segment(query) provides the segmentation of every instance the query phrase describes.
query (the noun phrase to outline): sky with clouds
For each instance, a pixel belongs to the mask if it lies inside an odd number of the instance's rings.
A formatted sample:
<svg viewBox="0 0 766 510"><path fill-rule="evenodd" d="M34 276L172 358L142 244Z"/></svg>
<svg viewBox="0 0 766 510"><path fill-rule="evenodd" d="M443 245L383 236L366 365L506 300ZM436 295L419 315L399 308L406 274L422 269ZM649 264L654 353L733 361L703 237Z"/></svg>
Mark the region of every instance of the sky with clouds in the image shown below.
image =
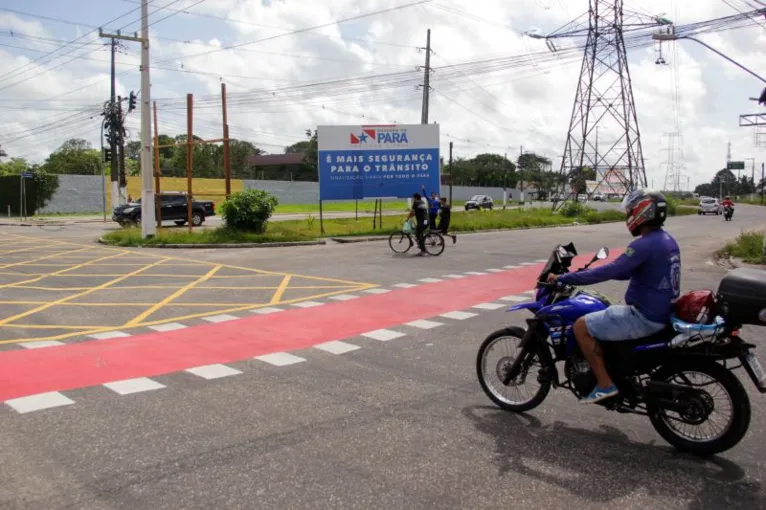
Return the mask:
<svg viewBox="0 0 766 510"><path fill-rule="evenodd" d="M230 136L247 140L273 154L305 138L305 131L322 124L420 123L425 32L431 28L433 74L429 121L440 123L443 154L452 141L455 156L469 157L482 152L506 153L515 157L521 147L546 155L560 164L580 72L581 52L565 49L583 40L559 40L560 53L550 53L544 41L523 35L526 30L550 33L588 11L588 0L436 0L394 10L415 0L153 0L150 5L152 99L157 101L160 132L173 135L186 132L186 93L195 94L195 134L204 138L221 138L220 83L228 86ZM0 7L0 141L8 155L40 162L69 137L83 137L99 147L102 105L109 97L109 41L98 38L98 28L130 34L140 28L140 0L6 0ZM628 55L649 184L661 188L665 178L669 132L681 132L674 155L683 168L682 188L708 181L725 163L727 143L731 142L733 160L754 158L758 167L766 158L766 151L754 145L754 129L739 127L738 115L760 111L751 97L759 95L764 84L691 40L664 44L662 56L669 65L657 65L657 48L646 36ZM625 9L668 17L681 25L738 13L760 3L755 0L626 0ZM765 19L736 30L700 35L700 39L765 76L762 56L766 46ZM117 93L123 96L140 89L140 45L125 41L117 57ZM127 117L131 140L139 137L140 116L138 110ZM606 124L599 129L600 144L608 145L613 129Z"/></svg>

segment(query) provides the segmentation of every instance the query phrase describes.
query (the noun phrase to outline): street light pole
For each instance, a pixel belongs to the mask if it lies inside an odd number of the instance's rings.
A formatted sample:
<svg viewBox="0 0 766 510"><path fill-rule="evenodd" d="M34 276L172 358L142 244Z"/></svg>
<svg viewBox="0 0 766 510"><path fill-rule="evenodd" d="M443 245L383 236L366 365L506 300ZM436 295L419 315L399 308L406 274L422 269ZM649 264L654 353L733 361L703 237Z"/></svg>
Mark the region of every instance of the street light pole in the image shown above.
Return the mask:
<svg viewBox="0 0 766 510"><path fill-rule="evenodd" d="M659 41L676 41L681 39L685 39L693 41L705 47L756 78L765 83L766 83L766 79L724 54L706 43L700 40L690 36L678 36L672 30L667 32L657 32L652 35L652 39Z"/></svg>

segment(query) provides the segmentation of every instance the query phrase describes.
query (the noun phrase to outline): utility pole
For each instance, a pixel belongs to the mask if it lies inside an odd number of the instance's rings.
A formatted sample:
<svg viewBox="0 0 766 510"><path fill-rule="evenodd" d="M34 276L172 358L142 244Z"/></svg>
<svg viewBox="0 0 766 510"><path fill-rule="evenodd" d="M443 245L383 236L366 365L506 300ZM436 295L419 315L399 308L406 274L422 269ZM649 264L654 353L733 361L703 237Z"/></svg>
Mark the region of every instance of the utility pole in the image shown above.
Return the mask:
<svg viewBox="0 0 766 510"><path fill-rule="evenodd" d="M518 161L518 168L520 183L520 205L524 205L524 191L523 168L523 163L522 159L523 155L523 146L520 146L520 153Z"/></svg>
<svg viewBox="0 0 766 510"><path fill-rule="evenodd" d="M117 134L117 141L119 157L119 176L118 180L119 186L120 204L127 196L127 181L125 169L125 139L124 118L122 112L122 97L118 95L117 104L117 117L118 121Z"/></svg>
<svg viewBox="0 0 766 510"><path fill-rule="evenodd" d="M141 21L142 29L140 38L137 33L132 36L124 36L119 33L113 35L104 33L102 28L99 28L99 36L132 41L141 43L141 141L142 149L140 161L141 179L141 222L142 238L152 237L156 234L155 215L155 197L153 176L152 151L150 73L149 44L149 11L148 6L149 0L141 0Z"/></svg>
<svg viewBox="0 0 766 510"><path fill-rule="evenodd" d="M453 171L454 173L453 162L453 142L451 141L449 145L449 178L450 176L449 185L449 203L451 207L453 204L453 184L454 176Z"/></svg>
<svg viewBox="0 0 766 510"><path fill-rule="evenodd" d="M431 47L431 30L427 29L427 42L425 50L426 54L425 59L422 106L421 124L428 124L429 112L430 84L430 75L431 69L430 65Z"/></svg>
<svg viewBox="0 0 766 510"><path fill-rule="evenodd" d="M116 155L117 141L116 137L113 132L110 141L110 151L111 155L110 168L110 173L112 208L121 204L119 193L118 176L118 163ZM110 108L113 129L117 124L114 116L116 96L116 55L117 39L111 37L110 41L111 57L111 77Z"/></svg>

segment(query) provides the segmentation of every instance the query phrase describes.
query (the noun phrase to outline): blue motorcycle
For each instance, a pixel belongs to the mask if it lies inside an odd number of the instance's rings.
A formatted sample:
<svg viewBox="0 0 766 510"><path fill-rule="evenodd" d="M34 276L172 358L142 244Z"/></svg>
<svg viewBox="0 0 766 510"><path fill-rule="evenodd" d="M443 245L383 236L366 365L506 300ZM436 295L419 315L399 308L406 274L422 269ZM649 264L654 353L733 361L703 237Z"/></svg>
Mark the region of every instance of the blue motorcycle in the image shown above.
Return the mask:
<svg viewBox="0 0 766 510"><path fill-rule="evenodd" d="M600 343L608 373L619 389L619 394L596 404L613 411L647 416L658 433L677 449L698 455L713 455L734 447L747 433L751 416L750 400L743 386L732 370L743 367L761 393L766 393L766 373L751 351L756 346L744 342L738 334L742 324L766 325L766 271L738 269L729 273L721 282L717 291L715 317L703 324L686 323L675 318L664 331L647 338L634 341ZM528 310L535 316L526 320L527 327L508 326L489 335L480 346L477 358L477 371L481 387L491 400L502 409L513 412L527 412L543 403L551 388L563 387L571 391L580 400L596 386L596 379L577 345L572 328L578 317L609 307L610 303L606 297L591 290L583 290L556 282L547 282L547 275L568 273L577 251L571 243L556 246L539 277L534 301L512 305L507 311ZM597 261L608 258L608 248L601 248L583 270ZM555 366L563 361L563 379ZM717 416L724 411L729 413L722 419Z"/></svg>

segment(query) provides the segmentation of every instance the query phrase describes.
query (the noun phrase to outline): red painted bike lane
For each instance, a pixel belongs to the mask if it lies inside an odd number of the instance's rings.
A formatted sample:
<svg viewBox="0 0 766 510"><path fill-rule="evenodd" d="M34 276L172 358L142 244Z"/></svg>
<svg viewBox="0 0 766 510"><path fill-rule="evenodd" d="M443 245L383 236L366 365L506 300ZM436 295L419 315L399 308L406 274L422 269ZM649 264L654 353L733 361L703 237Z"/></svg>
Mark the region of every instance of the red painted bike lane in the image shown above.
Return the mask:
<svg viewBox="0 0 766 510"><path fill-rule="evenodd" d="M342 340L368 332L471 307L475 305L533 289L543 263L502 272L420 285L416 287L363 297L350 301L326 304L320 307L288 310L268 315L256 315L218 324L201 325L169 332L149 333L132 337L90 341L48 348L0 353L0 401L46 392L69 390L133 378L157 376L205 365L229 363L276 352L292 351L335 340ZM578 257L579 264L587 262L589 255Z"/></svg>

